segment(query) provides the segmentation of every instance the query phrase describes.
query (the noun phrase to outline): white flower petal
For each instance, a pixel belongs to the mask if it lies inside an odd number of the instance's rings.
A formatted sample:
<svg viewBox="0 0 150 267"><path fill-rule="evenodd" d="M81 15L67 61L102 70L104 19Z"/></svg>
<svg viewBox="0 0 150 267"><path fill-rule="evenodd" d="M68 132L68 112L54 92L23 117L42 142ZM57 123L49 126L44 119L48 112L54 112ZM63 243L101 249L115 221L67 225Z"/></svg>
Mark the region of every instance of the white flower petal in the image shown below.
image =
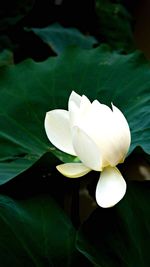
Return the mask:
<svg viewBox="0 0 150 267"><path fill-rule="evenodd" d="M69 115L70 127L72 131L73 126L77 124L78 122L79 116L80 118L79 110L78 106L73 102L70 102L69 113Z"/></svg>
<svg viewBox="0 0 150 267"><path fill-rule="evenodd" d="M78 119L79 115L79 112L81 100L81 96L77 94L77 93L73 91L70 96L69 99L68 103L69 117L71 130L72 128L76 123Z"/></svg>
<svg viewBox="0 0 150 267"><path fill-rule="evenodd" d="M112 111L107 105L101 104L96 100L92 104L90 110L86 114L82 123L81 122L81 127L84 131L96 144L99 148L101 152L102 166L105 167L109 165L114 166L123 161L126 155L129 148L130 142L130 132L128 124L125 118L121 112L117 108Z"/></svg>
<svg viewBox="0 0 150 267"><path fill-rule="evenodd" d="M87 97L83 95L82 97L77 94L74 92L72 92L70 97L69 100L68 108L69 110L70 123L71 127L72 129L72 127L77 125L77 126L81 124L80 122L84 116L87 112L89 108L90 105L91 107L91 104Z"/></svg>
<svg viewBox="0 0 150 267"><path fill-rule="evenodd" d="M91 107L91 103L89 99L84 95L83 94L81 101L79 113L79 117L78 122L76 125L80 127L83 126L84 122L87 118L88 114L90 113Z"/></svg>
<svg viewBox="0 0 150 267"><path fill-rule="evenodd" d="M81 129L80 128L75 126L73 129L73 146L76 153L76 154L84 165L91 169L96 171L100 171L101 169L101 162L100 151L99 149L92 139Z"/></svg>
<svg viewBox="0 0 150 267"><path fill-rule="evenodd" d="M126 183L119 170L115 167L106 167L102 172L96 188L96 200L99 206L106 208L111 207L118 203L123 197L125 195L126 189Z"/></svg>
<svg viewBox="0 0 150 267"><path fill-rule="evenodd" d="M108 118L109 120L112 113L112 111L110 107L104 104L101 104L98 100L94 100L92 103L92 108L93 108L92 112L94 113L95 112L99 112L99 115L101 115L101 119L103 119L103 118L104 113L106 118L107 116L107 120Z"/></svg>
<svg viewBox="0 0 150 267"><path fill-rule="evenodd" d="M89 109L85 114L81 122L80 128L93 140L99 149L101 153L101 163L103 167L110 165L109 160L110 157L111 159L113 155L114 156L113 152L111 149L110 145L110 141L109 141L111 136L112 128L110 124L112 123L112 111L108 106L101 104L96 100L97 101L94 101Z"/></svg>
<svg viewBox="0 0 150 267"><path fill-rule="evenodd" d="M72 155L76 155L72 145L72 139L69 121L69 112L65 110L61 110L58 109L54 110L53 110L46 113L45 122L45 127L46 133L50 141L53 145L59 149L64 152Z"/></svg>
<svg viewBox="0 0 150 267"><path fill-rule="evenodd" d="M69 98L68 105L68 109L69 111L73 102L79 109L80 107L81 99L82 97L74 91L73 90Z"/></svg>
<svg viewBox="0 0 150 267"><path fill-rule="evenodd" d="M117 142L118 140L118 145L122 155L123 160L124 159L129 149L131 141L131 135L129 126L127 121L122 112L116 107L112 104L113 114L116 123L115 124L115 134Z"/></svg>
<svg viewBox="0 0 150 267"><path fill-rule="evenodd" d="M57 170L62 174L67 177L72 178L76 178L81 177L85 175L92 170L88 168L81 163L66 163L64 164L63 164L56 166Z"/></svg>

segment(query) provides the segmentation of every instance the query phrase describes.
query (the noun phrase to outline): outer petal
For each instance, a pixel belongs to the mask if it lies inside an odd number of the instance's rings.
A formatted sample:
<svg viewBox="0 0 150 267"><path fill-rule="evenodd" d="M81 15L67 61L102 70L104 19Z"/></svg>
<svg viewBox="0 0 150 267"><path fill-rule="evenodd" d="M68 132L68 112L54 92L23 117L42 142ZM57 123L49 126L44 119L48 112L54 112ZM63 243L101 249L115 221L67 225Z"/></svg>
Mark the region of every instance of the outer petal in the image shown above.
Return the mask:
<svg viewBox="0 0 150 267"><path fill-rule="evenodd" d="M62 151L72 155L76 155L73 148L72 143L72 139L69 121L69 113L67 112L69 111L56 109L57 110L53 110L46 113L45 122L45 127L46 133L51 143L56 147Z"/></svg>
<svg viewBox="0 0 150 267"><path fill-rule="evenodd" d="M99 206L106 208L111 207L118 203L123 197L126 191L126 183L124 179L119 171L116 167L106 167L102 172L96 188L96 200Z"/></svg>
<svg viewBox="0 0 150 267"><path fill-rule="evenodd" d="M84 165L93 170L98 171L102 170L101 166L101 162L100 151L96 144L94 142L83 130L76 126L76 127L73 128L73 146L77 156L78 156L83 163Z"/></svg>
<svg viewBox="0 0 150 267"><path fill-rule="evenodd" d="M115 126L116 138L117 142L118 140L118 146L119 144L121 155L122 153L122 158L124 159L129 149L131 141L131 135L129 126L127 121L122 112L116 107L112 104L113 114L114 118L116 122Z"/></svg>
<svg viewBox="0 0 150 267"><path fill-rule="evenodd" d="M110 145L110 140L112 129L111 125L109 124L112 124L112 111L108 106L101 104L96 100L91 105L91 106L88 111L84 116L81 122L80 128L90 137L97 146L99 150L101 153L101 163L102 167L106 167L106 166L110 165L110 163L109 159L117 155L115 154L117 153L114 154Z"/></svg>
<svg viewBox="0 0 150 267"><path fill-rule="evenodd" d="M67 177L72 178L76 178L81 177L85 175L92 170L88 168L81 163L65 163L67 164L63 164L56 166L57 170L62 174Z"/></svg>
<svg viewBox="0 0 150 267"><path fill-rule="evenodd" d="M127 121L121 112L117 108L112 111L107 105L101 104L96 100L92 103L90 111L87 114L84 119L81 127L86 133L96 144L99 148L101 152L102 164L103 167L109 166L116 166L118 163L123 161L125 157L129 147L130 141L130 132Z"/></svg>

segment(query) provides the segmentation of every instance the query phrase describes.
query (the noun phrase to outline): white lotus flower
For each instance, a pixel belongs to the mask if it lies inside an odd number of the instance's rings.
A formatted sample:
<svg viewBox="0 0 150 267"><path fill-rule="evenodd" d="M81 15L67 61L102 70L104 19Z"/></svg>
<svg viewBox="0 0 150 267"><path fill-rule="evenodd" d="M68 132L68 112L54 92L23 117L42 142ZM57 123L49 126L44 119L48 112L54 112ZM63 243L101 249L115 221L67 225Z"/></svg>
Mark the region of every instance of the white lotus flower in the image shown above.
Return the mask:
<svg viewBox="0 0 150 267"><path fill-rule="evenodd" d="M60 109L53 110L46 113L45 122L45 127L46 133L51 143L60 150L69 154L76 156L80 159L81 163L67 163L56 166L57 170L65 176L72 178L80 177L93 170L101 172L99 180L96 189L96 202L102 207L111 207L120 201L123 197L126 191L126 183L120 172L116 167L116 165L123 162L125 158L129 148L131 140L130 130L127 122L124 116L120 110L112 104L112 109L105 105L100 103L96 100L91 103L87 97L83 95L82 97L73 91L70 96L68 106L68 111Z"/></svg>

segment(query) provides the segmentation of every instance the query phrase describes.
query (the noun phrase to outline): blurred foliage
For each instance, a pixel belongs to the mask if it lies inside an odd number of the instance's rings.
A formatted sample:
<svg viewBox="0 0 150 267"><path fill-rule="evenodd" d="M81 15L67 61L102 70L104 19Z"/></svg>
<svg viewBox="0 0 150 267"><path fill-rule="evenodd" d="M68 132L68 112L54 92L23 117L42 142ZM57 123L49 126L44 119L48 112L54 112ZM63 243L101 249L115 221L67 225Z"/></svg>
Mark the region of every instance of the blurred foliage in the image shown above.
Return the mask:
<svg viewBox="0 0 150 267"><path fill-rule="evenodd" d="M90 35L95 36L100 43L108 43L113 48L128 52L134 49L133 35L132 33L133 19L125 7L126 5L130 11L134 1L127 1L95 0L97 1L89 0L81 0L83 1L69 0L62 1L59 5L53 0L26 0L22 2L14 0L11 3L7 1L3 2L0 7L0 49L8 49L13 50L15 62L17 62L29 57L33 58L38 61L41 61L53 54L46 44L44 45L42 41L31 32L26 32L24 28L40 28L42 33L45 29L54 23L59 23L66 27L66 34L70 27L76 28L86 35ZM65 33L62 31L61 35Z"/></svg>
<svg viewBox="0 0 150 267"><path fill-rule="evenodd" d="M95 23L95 2L91 0L79 2L74 0L68 1L69 0L62 1L61 5L57 5L54 0L26 0L21 2L16 0L11 1L11 3L6 0L5 2L1 3L0 10L0 49L9 49L13 51L14 55L15 62L21 61L26 58L30 57L36 60L41 61L53 54L46 44L43 43L34 33L25 31L25 28L39 28L46 27L54 23L59 23L65 26L72 27L76 27L82 32L87 33L91 32ZM84 21L83 18L83 13L84 15ZM89 22L89 17L91 18Z"/></svg>
<svg viewBox="0 0 150 267"><path fill-rule="evenodd" d="M6 1L1 1L0 8L0 31L8 29L9 27L14 25L18 22L31 10L33 6L35 1L33 0L22 0L24 1L15 0L11 1L5 0Z"/></svg>
<svg viewBox="0 0 150 267"><path fill-rule="evenodd" d="M100 31L100 35L104 42L108 43L112 48L126 52L131 52L134 48L135 50L134 43L132 29L132 20L131 16L124 6L120 3L122 1L101 0L96 0L96 7L97 13L99 20Z"/></svg>
<svg viewBox="0 0 150 267"><path fill-rule="evenodd" d="M93 45L98 43L96 39L94 37L90 36L85 36L75 28L65 28L60 25L55 23L45 28L40 29L36 28L33 28L32 31L36 34L47 44L53 49L56 54L59 54L63 52L65 48L69 47L70 46L77 46L85 49L89 49L93 47Z"/></svg>
<svg viewBox="0 0 150 267"><path fill-rule="evenodd" d="M0 67L5 66L12 64L13 64L13 60L14 62L13 57L13 53L9 50L3 50L0 54Z"/></svg>

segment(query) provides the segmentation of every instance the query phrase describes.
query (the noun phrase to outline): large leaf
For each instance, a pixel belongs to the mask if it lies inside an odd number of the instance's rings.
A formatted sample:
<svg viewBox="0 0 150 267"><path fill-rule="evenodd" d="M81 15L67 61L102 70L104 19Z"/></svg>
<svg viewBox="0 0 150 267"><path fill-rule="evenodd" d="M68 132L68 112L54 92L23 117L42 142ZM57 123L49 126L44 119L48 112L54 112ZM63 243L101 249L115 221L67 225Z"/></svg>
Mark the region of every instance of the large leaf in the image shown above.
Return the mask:
<svg viewBox="0 0 150 267"><path fill-rule="evenodd" d="M0 239L0 252L1 266L7 267L14 266L16 267L25 266L31 267L36 266L40 267L55 266L69 267L70 266L76 266L77 262L77 253L75 250L74 242L75 238L75 231L70 221L64 213L50 197L46 196L36 197L21 201L16 201L4 195L0 195L0 226L1 230ZM74 258L76 254L76 259Z"/></svg>
<svg viewBox="0 0 150 267"><path fill-rule="evenodd" d="M66 47L71 46L78 46L82 48L89 49L93 47L93 45L97 43L96 39L93 37L89 36L85 36L75 28L65 28L60 25L56 23L54 24L41 29L36 28L32 28L33 32L39 36L45 43L49 44L52 49L58 54L60 54Z"/></svg>
<svg viewBox="0 0 150 267"><path fill-rule="evenodd" d="M77 236L77 241L76 245L79 251L83 253L95 266L106 267L134 267L132 266L141 267L150 267L150 255L149 251L150 239L150 231L149 227L150 223L150 208L149 204L150 198L150 182L139 183L137 182L128 183L128 188L127 193L121 202L113 208L107 209L97 208L82 226Z"/></svg>
<svg viewBox="0 0 150 267"><path fill-rule="evenodd" d="M72 89L79 93L87 95L92 100L96 98L101 102L108 104L112 102L122 110L126 116L130 125L132 134L132 142L130 154L136 146L141 146L146 153L150 153L149 115L150 111L149 106L150 71L149 64L139 52L127 55L121 55L111 51L104 46L92 50L71 49L62 54L58 57L50 58L43 62L39 63L29 60L23 62L15 66L3 67L0 70L0 123L1 127L0 136L0 184L4 183L11 179L34 164L45 152L50 151L57 155L62 161L72 161L72 157L58 151L50 145L45 133L43 124L46 111L56 108L67 108L67 102Z"/></svg>

